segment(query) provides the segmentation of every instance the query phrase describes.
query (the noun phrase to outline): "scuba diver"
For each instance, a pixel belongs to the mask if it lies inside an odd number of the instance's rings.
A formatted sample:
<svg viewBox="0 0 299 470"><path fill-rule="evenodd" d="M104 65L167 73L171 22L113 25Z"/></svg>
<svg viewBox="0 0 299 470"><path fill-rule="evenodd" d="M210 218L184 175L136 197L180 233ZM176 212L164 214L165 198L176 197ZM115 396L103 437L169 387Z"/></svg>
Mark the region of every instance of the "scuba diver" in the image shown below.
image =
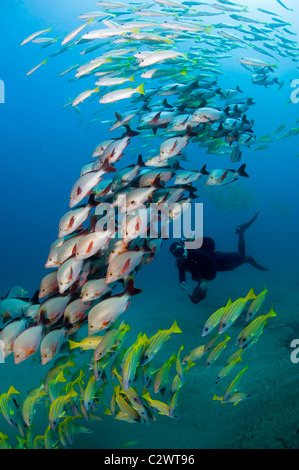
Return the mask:
<svg viewBox="0 0 299 470"><path fill-rule="evenodd" d="M171 244L170 251L177 260L176 265L179 271L179 281L183 289L186 289L186 271L191 272L192 279L199 283L195 288L192 295L188 295L194 304L198 303L206 297L207 289L207 282L215 279L217 272L231 271L244 264L248 263L257 269L264 272L270 270L256 263L252 256L246 256L244 233L254 222L258 218L259 210L254 217L247 223L237 227L236 232L239 236L238 251L233 253L219 252L215 251L215 243L213 239L208 237L203 237L203 244L200 249L188 250L184 247L184 241Z"/></svg>

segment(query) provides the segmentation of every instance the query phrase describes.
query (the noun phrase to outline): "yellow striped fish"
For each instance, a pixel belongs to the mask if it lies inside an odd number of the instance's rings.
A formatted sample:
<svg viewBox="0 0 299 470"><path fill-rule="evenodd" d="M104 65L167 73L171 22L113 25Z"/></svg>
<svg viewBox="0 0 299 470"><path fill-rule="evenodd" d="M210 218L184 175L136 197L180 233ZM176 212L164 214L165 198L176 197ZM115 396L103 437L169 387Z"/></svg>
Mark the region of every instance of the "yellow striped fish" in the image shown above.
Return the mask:
<svg viewBox="0 0 299 470"><path fill-rule="evenodd" d="M182 362L183 366L187 361L191 360L192 361L197 361L201 359L205 352L205 345L201 345L194 349L188 354L190 355L185 356Z"/></svg>
<svg viewBox="0 0 299 470"><path fill-rule="evenodd" d="M176 357L174 353L163 365L157 372L156 375L154 383L154 392L157 393L160 391L163 394L165 390L165 384L168 382L171 365L176 361Z"/></svg>
<svg viewBox="0 0 299 470"><path fill-rule="evenodd" d="M152 399L150 396L149 392L147 392L143 395L142 396L150 406L158 410L159 414L170 416L170 409L169 405L160 401Z"/></svg>
<svg viewBox="0 0 299 470"><path fill-rule="evenodd" d="M73 340L68 340L70 346L70 350L77 348L81 348L83 350L95 350L101 342L104 336L95 336L93 337L88 337L83 339L79 342L71 341Z"/></svg>
<svg viewBox="0 0 299 470"><path fill-rule="evenodd" d="M104 336L102 340L99 344L95 351L94 356L94 360L97 361L103 357L106 353L112 349L115 344L117 340L118 336L123 329L126 329L126 325L122 322L118 329L114 328L112 329L107 331Z"/></svg>
<svg viewBox="0 0 299 470"><path fill-rule="evenodd" d="M177 353L176 366L176 370L179 377L182 383L184 382L184 373L182 364L180 356L181 351L184 349L184 346L182 345L179 350L178 355Z"/></svg>
<svg viewBox="0 0 299 470"><path fill-rule="evenodd" d="M211 352L207 359L205 367L209 367L213 362L217 360L217 359L225 348L226 348L226 343L231 339L226 333L225 336L225 340L217 345Z"/></svg>
<svg viewBox="0 0 299 470"><path fill-rule="evenodd" d="M267 322L268 318L277 316L272 307L270 311L269 311L267 315L262 315L256 318L244 329L241 332L238 336L236 342L241 347L245 345L251 338L261 334L262 331L264 327Z"/></svg>
<svg viewBox="0 0 299 470"><path fill-rule="evenodd" d="M121 387L122 387L121 393L124 393L129 400L132 406L137 412L140 416L144 422L149 422L148 415L144 406L141 399L135 390L131 387L127 390L124 390L123 386L122 377L118 374L116 370L114 370L114 372L118 379ZM112 405L115 405L111 403L111 413L113 416L112 409Z"/></svg>
<svg viewBox="0 0 299 470"><path fill-rule="evenodd" d="M240 355L238 356L237 356L235 360L231 361L226 367L222 369L218 375L215 380L215 385L223 378L227 376L232 370L236 364L237 362L242 361L242 359Z"/></svg>
<svg viewBox="0 0 299 470"><path fill-rule="evenodd" d="M126 392L128 390L133 382L136 373L136 369L139 363L142 352L145 345L147 341L146 335L142 335L140 334L138 339L131 352L126 358L122 365L123 388Z"/></svg>
<svg viewBox="0 0 299 470"><path fill-rule="evenodd" d="M220 334L224 332L229 328L230 328L235 321L236 321L243 311L248 301L256 298L256 297L252 288L245 298L241 298L232 303L231 305L226 311L221 319L218 333Z"/></svg>
<svg viewBox="0 0 299 470"><path fill-rule="evenodd" d="M59 396L59 397L55 400L51 403L49 413L49 420L51 428L51 429L55 430L60 418L64 417L65 414L64 409L65 405L73 398L77 396L77 393L73 390L72 390L66 395Z"/></svg>
<svg viewBox="0 0 299 470"><path fill-rule="evenodd" d="M226 306L219 309L209 317L203 328L202 335L202 336L206 336L207 335L219 324L222 317L232 303L231 299L229 299Z"/></svg>
<svg viewBox="0 0 299 470"><path fill-rule="evenodd" d="M243 349L239 349L229 357L227 361L228 365L231 362L235 361L238 357L242 357L243 351Z"/></svg>
<svg viewBox="0 0 299 470"><path fill-rule="evenodd" d="M128 418L134 422L138 422L140 421L140 417L138 413L122 396L120 392L120 387L118 384L114 389L115 392L116 402L118 405L123 414L128 416Z"/></svg>
<svg viewBox="0 0 299 470"><path fill-rule="evenodd" d="M218 332L216 332L212 337L209 342L205 345L203 352L204 353L208 352L212 347L217 340L219 336Z"/></svg>
<svg viewBox="0 0 299 470"><path fill-rule="evenodd" d="M7 436L1 432L0 433L0 449L3 450L7 449L11 449L11 446L9 445L7 441L8 437L9 436Z"/></svg>
<svg viewBox="0 0 299 470"><path fill-rule="evenodd" d="M225 393L223 397L223 401L226 402L230 399L233 394L238 388L241 380L248 367L247 364L244 369L239 372L238 374L231 383Z"/></svg>
<svg viewBox="0 0 299 470"><path fill-rule="evenodd" d="M219 397L215 395L214 394L213 400L217 400L222 402L220 403L233 403L234 405L235 406L242 401L250 398L252 396L249 394L241 393L237 393L232 396L225 402L223 401L223 397Z"/></svg>
<svg viewBox="0 0 299 470"><path fill-rule="evenodd" d="M178 401L178 396L180 389L178 388L174 394L172 398L171 402L169 406L169 416L173 418L178 419L179 417L176 412Z"/></svg>
<svg viewBox="0 0 299 470"><path fill-rule="evenodd" d="M29 428L32 424L32 420L35 412L35 406L39 401L42 397L47 395L47 392L44 391L44 387L43 384L39 387L35 388L29 392L29 393L24 401L22 408L22 414L24 421Z"/></svg>
<svg viewBox="0 0 299 470"><path fill-rule="evenodd" d="M181 329L178 326L176 320L172 326L169 330L161 330L148 340L148 343L142 356L140 363L140 365L144 365L151 361L155 355L161 348L165 342L169 339L172 333L182 333Z"/></svg>
<svg viewBox="0 0 299 470"><path fill-rule="evenodd" d="M248 321L253 318L260 309L264 302L266 297L266 295L268 292L267 288L265 286L265 290L263 291L254 299L247 312L246 321Z"/></svg>
<svg viewBox="0 0 299 470"><path fill-rule="evenodd" d="M14 415L14 411L11 406L10 402L10 398L12 394L19 394L19 393L12 385L7 393L3 393L0 397L0 409L3 415L3 416L7 422L11 427L15 427L16 423L13 422L12 417Z"/></svg>
<svg viewBox="0 0 299 470"><path fill-rule="evenodd" d="M83 402L85 410L88 411L92 405L95 394L95 388L96 380L94 374L91 374L84 392L84 395Z"/></svg>

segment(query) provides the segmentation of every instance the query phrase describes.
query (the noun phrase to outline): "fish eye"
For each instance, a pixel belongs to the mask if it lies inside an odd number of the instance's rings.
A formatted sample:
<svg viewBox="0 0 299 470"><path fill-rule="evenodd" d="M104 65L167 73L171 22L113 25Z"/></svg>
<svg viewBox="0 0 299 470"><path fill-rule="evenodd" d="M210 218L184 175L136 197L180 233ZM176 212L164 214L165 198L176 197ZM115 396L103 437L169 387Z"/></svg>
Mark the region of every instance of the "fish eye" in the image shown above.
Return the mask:
<svg viewBox="0 0 299 470"><path fill-rule="evenodd" d="M43 358L47 358L47 354L45 354L47 353L43 354L42 358L43 356Z"/></svg>
<svg viewBox="0 0 299 470"><path fill-rule="evenodd" d="M52 258L49 258L48 261L51 262L52 262Z"/></svg>
<svg viewBox="0 0 299 470"><path fill-rule="evenodd" d="M111 253L115 253L115 250L112 250Z"/></svg>
<svg viewBox="0 0 299 470"><path fill-rule="evenodd" d="M63 284L63 282L59 282L59 285L62 286Z"/></svg>
<svg viewBox="0 0 299 470"><path fill-rule="evenodd" d="M222 328L225 328L226 326L226 324L224 322L222 325Z"/></svg>
<svg viewBox="0 0 299 470"><path fill-rule="evenodd" d="M43 292L45 292L45 288L44 288L40 290Z"/></svg>
<svg viewBox="0 0 299 470"><path fill-rule="evenodd" d="M76 255L79 255L80 254L78 250L76 253Z"/></svg>
<svg viewBox="0 0 299 470"><path fill-rule="evenodd" d="M91 329L95 328L94 327L93 323L92 325L89 325L90 330Z"/></svg>
<svg viewBox="0 0 299 470"><path fill-rule="evenodd" d="M107 274L109 275L107 276L112 277L113 273L111 272Z"/></svg>
<svg viewBox="0 0 299 470"><path fill-rule="evenodd" d="M17 353L15 357L18 358L21 356L18 354Z"/></svg>
<svg viewBox="0 0 299 470"><path fill-rule="evenodd" d="M85 294L86 298L89 294L87 293Z"/></svg>

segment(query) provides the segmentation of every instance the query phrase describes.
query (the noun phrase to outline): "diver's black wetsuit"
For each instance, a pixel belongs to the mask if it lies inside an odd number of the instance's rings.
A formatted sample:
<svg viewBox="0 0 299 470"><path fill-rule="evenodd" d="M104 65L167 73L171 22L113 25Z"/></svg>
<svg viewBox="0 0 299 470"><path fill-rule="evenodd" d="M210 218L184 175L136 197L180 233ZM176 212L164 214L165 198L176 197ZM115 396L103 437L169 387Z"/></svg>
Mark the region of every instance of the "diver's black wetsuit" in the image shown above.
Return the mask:
<svg viewBox="0 0 299 470"><path fill-rule="evenodd" d="M207 291L206 282L215 279L217 272L231 271L244 264L247 263L262 271L268 271L268 269L256 263L254 259L250 256L246 256L245 241L244 236L244 232L256 219L258 214L246 224L238 227L236 231L239 235L238 252L231 253L219 252L215 251L215 243L213 239L206 237L203 240L203 244L201 248L196 250L187 250L187 255L180 257L177 261L177 265L179 272L179 282L184 288L186 280L186 271L190 272L193 280L197 281L199 284L194 290L190 298L193 303L197 303L204 299Z"/></svg>

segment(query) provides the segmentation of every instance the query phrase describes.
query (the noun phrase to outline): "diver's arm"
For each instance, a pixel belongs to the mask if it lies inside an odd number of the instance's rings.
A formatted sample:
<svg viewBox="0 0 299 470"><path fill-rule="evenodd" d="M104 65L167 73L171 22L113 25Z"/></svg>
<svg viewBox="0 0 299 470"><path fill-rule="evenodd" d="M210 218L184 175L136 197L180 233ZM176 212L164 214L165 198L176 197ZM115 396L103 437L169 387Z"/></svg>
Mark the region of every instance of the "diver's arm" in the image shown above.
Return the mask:
<svg viewBox="0 0 299 470"><path fill-rule="evenodd" d="M186 272L180 259L179 261L178 259L177 264L177 265L179 273L179 282L182 288L185 289L186 289Z"/></svg>
<svg viewBox="0 0 299 470"><path fill-rule="evenodd" d="M190 294L189 296L191 300L194 304L196 304L203 300L206 296L207 292L207 281L203 280L195 287L192 296Z"/></svg>

